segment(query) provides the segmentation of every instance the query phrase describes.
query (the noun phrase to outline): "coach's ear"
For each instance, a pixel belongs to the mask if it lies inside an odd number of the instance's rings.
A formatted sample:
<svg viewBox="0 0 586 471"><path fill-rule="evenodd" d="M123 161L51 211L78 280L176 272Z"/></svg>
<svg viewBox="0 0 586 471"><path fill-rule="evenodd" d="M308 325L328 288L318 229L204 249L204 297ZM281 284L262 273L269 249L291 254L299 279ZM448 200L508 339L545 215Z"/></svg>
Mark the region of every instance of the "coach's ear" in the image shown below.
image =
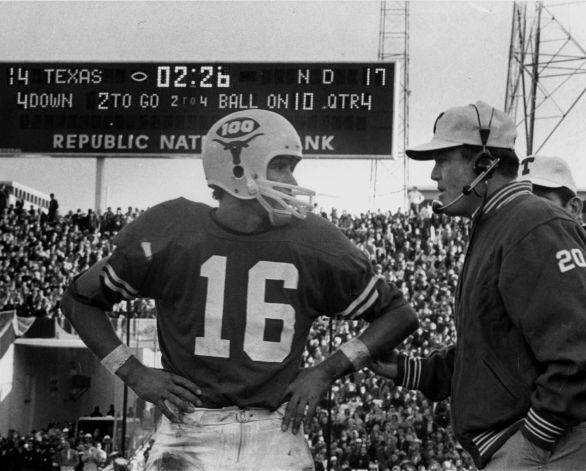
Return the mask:
<svg viewBox="0 0 586 471"><path fill-rule="evenodd" d="M565 204L565 208L576 220L580 221L580 215L582 214L583 204L582 200L578 196L574 196Z"/></svg>

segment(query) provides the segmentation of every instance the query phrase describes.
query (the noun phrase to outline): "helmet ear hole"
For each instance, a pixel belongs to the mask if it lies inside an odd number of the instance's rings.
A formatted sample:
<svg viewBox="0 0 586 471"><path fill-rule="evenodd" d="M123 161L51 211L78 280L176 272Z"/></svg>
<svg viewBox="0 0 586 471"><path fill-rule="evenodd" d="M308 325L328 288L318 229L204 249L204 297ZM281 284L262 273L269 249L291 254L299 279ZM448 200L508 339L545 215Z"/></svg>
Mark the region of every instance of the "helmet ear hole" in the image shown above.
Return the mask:
<svg viewBox="0 0 586 471"><path fill-rule="evenodd" d="M242 178L243 174L244 176L244 171L242 166L238 165L237 165L233 167L233 173L234 177L238 178Z"/></svg>

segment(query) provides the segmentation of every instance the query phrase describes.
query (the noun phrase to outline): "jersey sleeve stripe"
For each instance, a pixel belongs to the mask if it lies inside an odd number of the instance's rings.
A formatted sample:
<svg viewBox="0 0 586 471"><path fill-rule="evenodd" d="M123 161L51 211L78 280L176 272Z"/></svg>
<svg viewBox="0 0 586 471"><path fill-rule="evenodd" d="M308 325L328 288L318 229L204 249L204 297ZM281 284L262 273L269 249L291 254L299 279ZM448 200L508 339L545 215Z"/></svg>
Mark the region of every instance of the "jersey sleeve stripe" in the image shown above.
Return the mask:
<svg viewBox="0 0 586 471"><path fill-rule="evenodd" d="M378 299L379 295L377 291L375 290L364 304L354 312L355 313L350 316L350 319L354 319L360 316L371 307L374 302Z"/></svg>
<svg viewBox="0 0 586 471"><path fill-rule="evenodd" d="M352 316L354 311L358 308L358 306L364 302L371 295L376 283L380 279L376 276L373 276L361 294L343 311L337 314L337 315L341 317L345 317Z"/></svg>
<svg viewBox="0 0 586 471"><path fill-rule="evenodd" d="M108 263L105 267L108 272L111 276L113 280L114 281L119 284L123 286L129 293L134 295L138 295L138 290L134 289L130 284L123 280L117 275L112 266Z"/></svg>
<svg viewBox="0 0 586 471"><path fill-rule="evenodd" d="M130 286L130 285L119 277L117 275L113 269L110 264L106 264L104 268L104 280L107 287L113 291L117 292L127 299L132 299L138 296L138 291Z"/></svg>
<svg viewBox="0 0 586 471"><path fill-rule="evenodd" d="M114 284L112 282L108 277L109 276L104 276L104 282L105 284L110 290L119 294L124 298L127 299L133 299L133 296L129 295L122 287L117 286Z"/></svg>

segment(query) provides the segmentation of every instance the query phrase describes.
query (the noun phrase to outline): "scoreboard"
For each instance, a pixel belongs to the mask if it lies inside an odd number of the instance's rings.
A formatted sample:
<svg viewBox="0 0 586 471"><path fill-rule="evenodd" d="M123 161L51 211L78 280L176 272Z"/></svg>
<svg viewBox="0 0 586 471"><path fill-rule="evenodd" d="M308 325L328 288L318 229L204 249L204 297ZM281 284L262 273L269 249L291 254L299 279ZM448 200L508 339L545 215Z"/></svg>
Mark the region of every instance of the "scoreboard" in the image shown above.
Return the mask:
<svg viewBox="0 0 586 471"><path fill-rule="evenodd" d="M259 108L275 111L290 120L299 132L306 156L325 158L391 158L393 151L395 84L395 64L391 62L256 63L214 62L182 63L124 62L43 63L39 62L4 63L0 64L0 155L36 154L57 156L168 157L192 156L200 154L203 137L216 120L234 111Z"/></svg>

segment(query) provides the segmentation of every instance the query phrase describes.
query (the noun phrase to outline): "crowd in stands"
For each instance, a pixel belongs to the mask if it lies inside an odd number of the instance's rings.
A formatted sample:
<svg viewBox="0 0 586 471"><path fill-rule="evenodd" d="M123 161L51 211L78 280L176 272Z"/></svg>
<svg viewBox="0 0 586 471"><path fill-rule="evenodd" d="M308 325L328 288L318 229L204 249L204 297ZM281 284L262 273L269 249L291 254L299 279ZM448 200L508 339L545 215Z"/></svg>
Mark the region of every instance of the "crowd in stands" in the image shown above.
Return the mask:
<svg viewBox="0 0 586 471"><path fill-rule="evenodd" d="M113 235L141 212L130 207L124 214L119 207L114 213L109 207L103 214L98 215L90 209L86 213L79 210L75 212L71 211L62 216L51 217L46 213L32 208L27 210L18 205L14 206L10 205L0 215L0 310L15 310L18 316L52 317L59 316L59 302L64 290L74 275L90 267L93 263L111 252Z"/></svg>
<svg viewBox="0 0 586 471"><path fill-rule="evenodd" d="M51 423L45 428L23 435L14 430L10 430L5 436L0 435L0 470L5 471L60 471L66 469L77 471L95 471L111 464L119 456L109 434L101 435L98 429L91 431L77 430L77 436L74 423L66 421L62 423Z"/></svg>
<svg viewBox="0 0 586 471"><path fill-rule="evenodd" d="M449 426L449 402L433 403L419 393L403 389L365 369L338 381L328 397L324 398L313 421L306 430L318 470L458 471L474 469L470 458L455 441ZM468 221L433 214L428 205L406 213L375 211L354 215L334 210L320 214L334 223L362 250L369 256L378 275L398 285L419 315L420 327L401 347L409 355L424 356L454 342L455 331L452 318L452 302L468 236ZM112 239L116 232L141 213L131 207L125 212L118 208L114 213L110 208L103 214L79 210L50 218L45 213L9 206L0 217L0 310L15 309L19 316L60 317L58 304L62 294L72 277L112 251ZM305 354L307 366L320 361L331 351L364 328L360 321L345 322L321 318L314 326ZM62 436L51 428L39 440L24 436L0 438L0 460L18 452L23 456L27 453L27 443L56 451L62 446ZM155 314L152 301L138 300L131 303L123 303L112 316L122 316L128 313L138 317L151 317ZM5 466L0 462L0 469L14 469Z"/></svg>
<svg viewBox="0 0 586 471"><path fill-rule="evenodd" d="M363 370L336 382L330 398L322 401L320 413L308 430L317 469L346 470L353 469L401 471L457 471L474 469L471 459L455 440L449 427L449 402L432 403L419 393L395 387L390 381L375 375L368 370ZM399 286L419 315L420 328L403 343L402 350L410 355L424 356L455 341L455 330L452 318L452 302L468 236L467 221L433 214L427 205L421 210L404 213L367 212L354 217L345 212L321 215L332 220L360 248L368 254L379 275ZM361 321L343 322L323 320L314 325L314 331L305 354L305 362L310 365L323 359L329 352L360 332L363 327Z"/></svg>

